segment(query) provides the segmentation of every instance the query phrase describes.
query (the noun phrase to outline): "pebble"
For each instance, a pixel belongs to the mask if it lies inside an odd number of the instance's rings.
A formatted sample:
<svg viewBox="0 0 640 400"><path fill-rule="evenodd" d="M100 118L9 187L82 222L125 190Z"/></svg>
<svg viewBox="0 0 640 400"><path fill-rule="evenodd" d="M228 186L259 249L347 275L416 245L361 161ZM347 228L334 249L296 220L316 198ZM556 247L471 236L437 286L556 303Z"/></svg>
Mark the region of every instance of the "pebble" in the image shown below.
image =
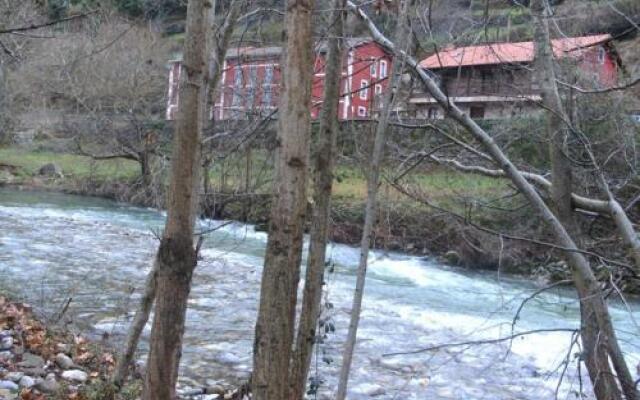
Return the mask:
<svg viewBox="0 0 640 400"><path fill-rule="evenodd" d="M16 399L17 395L16 393L12 393L10 390L6 389L0 389L0 399L2 399L11 400Z"/></svg>
<svg viewBox="0 0 640 400"><path fill-rule="evenodd" d="M6 389L14 391L16 391L20 388L19 387L15 382L8 380L0 380L0 389Z"/></svg>
<svg viewBox="0 0 640 400"><path fill-rule="evenodd" d="M88 379L88 375L86 372L79 370L75 369L77 370L70 370L64 371L61 375L62 378L66 380L78 382L82 383L86 381Z"/></svg>
<svg viewBox="0 0 640 400"><path fill-rule="evenodd" d="M30 388L34 386L36 382L35 379L29 376L26 375L22 377L19 382L19 386L22 388Z"/></svg>
<svg viewBox="0 0 640 400"><path fill-rule="evenodd" d="M43 358L37 355L27 352L22 355L23 360L17 364L18 367L29 368L41 368L46 364Z"/></svg>
<svg viewBox="0 0 640 400"><path fill-rule="evenodd" d="M0 338L0 350L10 350L13 346L13 342L14 344L13 338L10 336L5 336Z"/></svg>
<svg viewBox="0 0 640 400"><path fill-rule="evenodd" d="M65 370L73 368L75 365L73 361L70 357L63 353L58 353L55 357L55 363L61 368Z"/></svg>
<svg viewBox="0 0 640 400"><path fill-rule="evenodd" d="M40 379L35 382L34 388L38 390L43 393L54 393L58 391L59 389L59 384L53 379L48 379L44 380Z"/></svg>
<svg viewBox="0 0 640 400"><path fill-rule="evenodd" d="M61 353L70 354L72 350L72 346L70 344L58 343L56 346L57 350Z"/></svg>
<svg viewBox="0 0 640 400"><path fill-rule="evenodd" d="M0 360L4 361L8 361L12 359L13 359L13 355L11 351L0 351Z"/></svg>
<svg viewBox="0 0 640 400"><path fill-rule="evenodd" d="M22 372L25 374L30 376L43 377L46 375L46 371L42 368L22 368Z"/></svg>
<svg viewBox="0 0 640 400"><path fill-rule="evenodd" d="M10 372L5 375L5 379L10 380L14 382L19 382L21 378L25 375L23 372Z"/></svg>

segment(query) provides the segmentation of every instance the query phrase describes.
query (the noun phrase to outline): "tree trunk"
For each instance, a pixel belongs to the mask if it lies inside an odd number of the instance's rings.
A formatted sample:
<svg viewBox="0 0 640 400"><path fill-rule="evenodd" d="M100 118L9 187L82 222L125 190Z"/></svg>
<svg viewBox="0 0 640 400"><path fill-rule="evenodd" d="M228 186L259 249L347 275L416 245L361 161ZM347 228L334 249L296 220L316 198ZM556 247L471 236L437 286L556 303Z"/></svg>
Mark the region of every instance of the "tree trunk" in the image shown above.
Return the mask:
<svg viewBox="0 0 640 400"><path fill-rule="evenodd" d="M637 399L638 395L634 392L633 381L629 382L631 376L621 354L620 350L603 295L586 259L583 254L579 253L575 243L562 224L551 211L534 188L506 156L488 133L467 115L441 91L437 83L427 72L420 67L416 59L405 52L401 51L395 53L400 55L411 68L422 82L425 88L445 111L447 115L463 127L482 144L486 151L502 169L515 186L529 202L540 217L550 228L559 245L567 249L565 253L574 269L574 278L576 286L581 293L590 293L589 297L583 299L583 303L588 303L601 330L601 340L606 340L612 350L610 355L612 363L618 372L625 393L628 399ZM389 49L396 49L395 45L383 35L368 16L357 6L349 0L347 5L350 10L364 22L372 35L377 42Z"/></svg>
<svg viewBox="0 0 640 400"><path fill-rule="evenodd" d="M314 343L316 338L316 331L320 310L325 267L326 247L330 222L331 195L333 179L334 157L338 126L337 127L343 54L342 42L344 21L346 17L345 0L334 0L331 18L332 25L329 33L327 58L325 66L324 98L316 146L317 150L314 159L313 210L311 226L309 250L301 312L292 364L290 383L290 400L302 400L304 396Z"/></svg>
<svg viewBox="0 0 640 400"><path fill-rule="evenodd" d="M112 382L119 391L126 378L136 350L140 336L147 322L154 302L156 291L156 277L158 269L158 261L156 260L147 278L143 295L141 299L133 321L128 331L124 349L117 362L112 378Z"/></svg>
<svg viewBox="0 0 640 400"><path fill-rule="evenodd" d="M547 19L551 15L541 0L534 0L531 5L534 16L534 34L536 46L536 69L540 85L543 104L550 111L547 115L547 132L549 144L552 177L551 194L552 203L559 220L566 228L569 234L577 240L580 236L579 228L572 208L573 168L568 155L570 150L567 143L568 139L570 118L567 114L561 100L556 81L555 66ZM620 399L621 395L616 379L609 362L610 349L608 328L601 325L596 317L597 311L593 307L607 307L603 300L601 304L594 304L584 299L589 299L593 296L602 296L601 290L596 287L594 292L581 285L577 285L581 311L581 336L585 363L598 400ZM579 268L570 257L568 261L575 275ZM620 375L620 380L624 388L624 377Z"/></svg>
<svg viewBox="0 0 640 400"><path fill-rule="evenodd" d="M211 19L212 7L204 0L188 0L186 32L181 90L172 157L172 168L167 210L167 221L157 256L156 303L142 400L174 400L181 350L188 296L190 289L192 274L197 262L194 240L195 213L198 200L198 188L200 165L200 140L204 119L205 97L208 71L206 65L208 60L205 33L207 24Z"/></svg>
<svg viewBox="0 0 640 400"><path fill-rule="evenodd" d="M134 318L129 330L124 350L118 360L112 381L117 388L121 387L126 378L129 367L133 359L134 354L137 348L140 336L148 320L156 295L156 278L159 268L159 259L157 257L145 283L145 289ZM233 2L221 31L221 35L216 43L216 60L212 65L220 65L219 59L224 59L228 46L229 38L237 20L240 8L241 1ZM214 82L213 87L215 88L222 72L220 68L210 70L210 82ZM206 167L203 173L208 176ZM205 183L205 190L209 186Z"/></svg>
<svg viewBox="0 0 640 400"><path fill-rule="evenodd" d="M383 97L380 115L377 124L367 180L367 197L365 209L365 218L360 247L360 256L355 289L348 333L344 349L336 399L345 400L353 355L355 348L358 328L363 298L369 251L377 212L377 195L379 184L379 178L389 124L388 124L396 93L400 81L402 65L402 58L395 56L391 72L391 80ZM408 32L409 22L407 18L410 0L403 0L400 4L400 13L396 27L395 38L397 42L402 43L404 49L410 48L411 37Z"/></svg>
<svg viewBox="0 0 640 400"><path fill-rule="evenodd" d="M255 332L252 390L254 400L282 400L287 398L289 389L290 361L292 352L297 295L303 239L303 229L307 200L306 196L309 156L310 120L310 103L312 72L312 49L311 14L313 10L313 0L287 0L285 10L286 47L283 66L282 93L278 118L278 132L275 162L276 166L269 230L261 287L259 311Z"/></svg>

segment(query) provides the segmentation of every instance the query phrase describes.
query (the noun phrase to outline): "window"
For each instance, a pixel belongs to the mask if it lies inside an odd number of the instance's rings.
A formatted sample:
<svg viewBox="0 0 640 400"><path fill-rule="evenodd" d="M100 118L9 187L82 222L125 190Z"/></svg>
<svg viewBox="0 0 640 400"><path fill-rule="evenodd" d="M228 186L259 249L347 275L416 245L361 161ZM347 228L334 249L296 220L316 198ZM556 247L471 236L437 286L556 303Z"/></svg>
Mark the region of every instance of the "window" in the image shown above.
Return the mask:
<svg viewBox="0 0 640 400"><path fill-rule="evenodd" d="M485 115L485 110L484 106L471 106L470 109L470 117L473 119L484 119Z"/></svg>
<svg viewBox="0 0 640 400"><path fill-rule="evenodd" d="M430 107L428 111L428 118L431 119L437 119L438 117L438 111L436 107Z"/></svg>
<svg viewBox="0 0 640 400"><path fill-rule="evenodd" d="M263 106L267 107L271 106L272 100L272 93L273 71L273 65L267 65L265 68L265 73L263 83L263 87L262 102Z"/></svg>
<svg viewBox="0 0 640 400"><path fill-rule="evenodd" d="M372 61L370 65L370 76L372 77L376 77L377 71L377 63L376 61Z"/></svg>
<svg viewBox="0 0 640 400"><path fill-rule="evenodd" d="M257 65L250 65L248 73L249 77L247 84L247 103L249 107L253 107L254 103L257 83Z"/></svg>
<svg viewBox="0 0 640 400"><path fill-rule="evenodd" d="M380 84L376 84L374 88L375 95L380 95L382 92L382 85Z"/></svg>
<svg viewBox="0 0 640 400"><path fill-rule="evenodd" d="M387 76L387 64L386 60L380 60L380 72L379 77L382 78L386 78Z"/></svg>
<svg viewBox="0 0 640 400"><path fill-rule="evenodd" d="M600 64L604 64L606 57L606 50L603 48L605 47L599 47L598 50L598 63Z"/></svg>
<svg viewBox="0 0 640 400"><path fill-rule="evenodd" d="M368 98L368 92L369 82L366 80L361 80L360 87L360 91L359 96L361 100L367 100Z"/></svg>
<svg viewBox="0 0 640 400"><path fill-rule="evenodd" d="M367 109L365 107L361 106L359 106L358 109L358 116L361 117L366 117L367 115Z"/></svg>
<svg viewBox="0 0 640 400"><path fill-rule="evenodd" d="M242 69L240 65L236 65L234 68L234 84L233 91L232 106L234 110L238 110L241 106L242 100Z"/></svg>

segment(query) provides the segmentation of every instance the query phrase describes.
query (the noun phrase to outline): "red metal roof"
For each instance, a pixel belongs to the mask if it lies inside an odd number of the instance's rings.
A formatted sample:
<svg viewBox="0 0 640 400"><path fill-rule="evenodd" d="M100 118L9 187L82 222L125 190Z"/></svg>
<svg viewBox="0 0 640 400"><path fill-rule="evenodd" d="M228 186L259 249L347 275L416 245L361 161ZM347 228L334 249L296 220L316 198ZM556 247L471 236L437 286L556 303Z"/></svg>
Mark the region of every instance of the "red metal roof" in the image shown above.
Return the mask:
<svg viewBox="0 0 640 400"><path fill-rule="evenodd" d="M420 67L428 69L449 68L463 66L519 63L532 62L535 54L534 42L499 43L443 49L420 62ZM551 40L555 55L559 58L569 53L574 53L580 50L601 44L612 40L611 35L607 34L589 36L557 39Z"/></svg>

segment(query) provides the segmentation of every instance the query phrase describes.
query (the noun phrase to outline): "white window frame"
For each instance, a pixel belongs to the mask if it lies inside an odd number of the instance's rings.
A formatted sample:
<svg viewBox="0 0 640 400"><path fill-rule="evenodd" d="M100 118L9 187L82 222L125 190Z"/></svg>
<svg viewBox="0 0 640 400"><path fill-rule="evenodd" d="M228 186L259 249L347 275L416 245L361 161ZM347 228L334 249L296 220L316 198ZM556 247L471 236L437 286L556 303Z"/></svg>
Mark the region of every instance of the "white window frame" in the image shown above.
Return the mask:
<svg viewBox="0 0 640 400"><path fill-rule="evenodd" d="M375 84L374 89L375 96L376 95L381 95L382 93L382 85L380 84Z"/></svg>
<svg viewBox="0 0 640 400"><path fill-rule="evenodd" d="M377 75L377 68L378 70L377 64L377 60L376 62L375 60L371 62L370 67L370 76L372 77L376 77Z"/></svg>
<svg viewBox="0 0 640 400"><path fill-rule="evenodd" d="M387 76L387 61L385 60L380 60L380 66L379 77L382 78L386 78Z"/></svg>
<svg viewBox="0 0 640 400"><path fill-rule="evenodd" d="M368 100L369 81L364 79L363 78L360 82L360 86L359 97L361 100Z"/></svg>
<svg viewBox="0 0 640 400"><path fill-rule="evenodd" d="M367 115L367 111L366 107L362 106L358 106L357 113L359 117L366 117Z"/></svg>

